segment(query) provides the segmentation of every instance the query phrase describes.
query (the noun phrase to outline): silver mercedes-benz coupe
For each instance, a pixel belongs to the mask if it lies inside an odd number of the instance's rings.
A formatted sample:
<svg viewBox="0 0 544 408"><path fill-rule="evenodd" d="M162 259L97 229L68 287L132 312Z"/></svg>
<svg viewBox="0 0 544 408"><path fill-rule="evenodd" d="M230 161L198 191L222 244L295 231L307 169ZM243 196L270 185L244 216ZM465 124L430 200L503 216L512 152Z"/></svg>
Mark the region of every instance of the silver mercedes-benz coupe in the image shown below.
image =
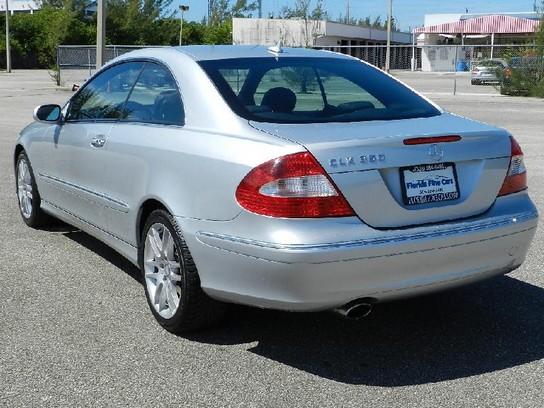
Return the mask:
<svg viewBox="0 0 544 408"><path fill-rule="evenodd" d="M159 323L172 333L201 328L219 319L227 302L293 311L315 311L335 309L353 319L365 315L374 303L446 289L509 272L521 266L535 232L538 214L528 195L526 171L521 147L507 131L448 113L389 75L352 57L325 51L257 46L193 46L133 51L114 60L88 80L63 107L43 104L34 111L34 122L22 131L14 149L17 192L21 214L27 225L37 227L56 217L102 240L140 268L149 307Z"/></svg>

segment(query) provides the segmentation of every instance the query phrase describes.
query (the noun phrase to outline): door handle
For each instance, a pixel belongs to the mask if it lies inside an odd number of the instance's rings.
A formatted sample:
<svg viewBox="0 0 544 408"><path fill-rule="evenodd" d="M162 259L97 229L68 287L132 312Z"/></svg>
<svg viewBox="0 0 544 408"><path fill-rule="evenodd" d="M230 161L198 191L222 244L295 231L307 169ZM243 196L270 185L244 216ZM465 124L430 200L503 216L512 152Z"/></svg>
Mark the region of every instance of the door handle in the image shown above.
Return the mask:
<svg viewBox="0 0 544 408"><path fill-rule="evenodd" d="M104 146L106 141L104 137L102 136L95 136L97 137L93 137L92 141L90 143L91 146L96 148L100 148Z"/></svg>

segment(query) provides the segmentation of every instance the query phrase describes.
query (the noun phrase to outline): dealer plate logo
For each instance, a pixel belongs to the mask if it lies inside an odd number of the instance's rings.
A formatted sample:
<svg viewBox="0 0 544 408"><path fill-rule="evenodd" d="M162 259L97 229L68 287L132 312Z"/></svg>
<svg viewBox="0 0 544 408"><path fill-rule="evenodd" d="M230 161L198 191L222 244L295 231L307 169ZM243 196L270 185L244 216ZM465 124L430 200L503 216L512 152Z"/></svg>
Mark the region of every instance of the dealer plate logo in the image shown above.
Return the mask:
<svg viewBox="0 0 544 408"><path fill-rule="evenodd" d="M444 155L444 151L442 147L437 144L434 144L429 147L428 153L431 159L435 161L440 161L443 159Z"/></svg>

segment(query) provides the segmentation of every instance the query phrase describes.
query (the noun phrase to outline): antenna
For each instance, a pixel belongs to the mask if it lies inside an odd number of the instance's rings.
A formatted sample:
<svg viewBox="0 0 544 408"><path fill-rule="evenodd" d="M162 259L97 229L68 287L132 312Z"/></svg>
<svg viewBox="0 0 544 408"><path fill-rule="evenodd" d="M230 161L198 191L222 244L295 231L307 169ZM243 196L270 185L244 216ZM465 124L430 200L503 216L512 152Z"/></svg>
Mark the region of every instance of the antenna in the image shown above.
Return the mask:
<svg viewBox="0 0 544 408"><path fill-rule="evenodd" d="M278 45L268 47L268 52L275 54L278 54L283 53L282 45L282 41L281 40L276 44Z"/></svg>

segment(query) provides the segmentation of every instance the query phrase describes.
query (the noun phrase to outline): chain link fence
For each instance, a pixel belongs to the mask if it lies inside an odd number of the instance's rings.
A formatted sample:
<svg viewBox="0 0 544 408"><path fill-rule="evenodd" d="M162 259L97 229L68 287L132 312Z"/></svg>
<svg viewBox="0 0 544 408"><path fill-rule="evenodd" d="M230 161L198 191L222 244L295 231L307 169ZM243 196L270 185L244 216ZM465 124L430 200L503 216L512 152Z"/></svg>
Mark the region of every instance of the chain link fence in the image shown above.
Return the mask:
<svg viewBox="0 0 544 408"><path fill-rule="evenodd" d="M533 55L537 54L537 47L533 45L516 45L390 45L390 70L420 70L426 72L450 72L469 71L474 64L484 60L495 59L502 59L507 63L513 58ZM332 51L350 55L363 60L382 69L385 69L387 49L387 45L357 45L351 46L340 45L336 46L318 46L313 48Z"/></svg>
<svg viewBox="0 0 544 408"><path fill-rule="evenodd" d="M96 46L76 45L62 45L57 48L57 64L59 71L59 81L61 85L68 86L75 84L81 84L93 75L96 70ZM112 45L105 48L105 63L123 54L139 49L152 47L157 48L161 46L142 46Z"/></svg>
<svg viewBox="0 0 544 408"><path fill-rule="evenodd" d="M412 45L391 45L390 52L390 69L396 71L418 71L440 75L449 74L452 78L450 92L457 93L459 82L464 86L473 84L472 73L481 62L492 60L499 60L507 66L538 54L536 45ZM59 46L57 52L57 62L61 84L68 86L82 83L93 74L96 68L96 46ZM350 55L365 61L381 69L385 69L387 50L387 45L339 45L335 46L316 46L315 49L327 50ZM118 56L131 51L150 46L107 46L105 62Z"/></svg>
<svg viewBox="0 0 544 408"><path fill-rule="evenodd" d="M459 91L466 93L498 93L505 70L516 71L532 71L531 75L536 78L544 78L544 58L536 45L504 44L486 45L460 44L454 45L445 44L435 45L390 45L390 69L404 80L411 78L403 72L417 71L434 75L422 76L426 79L418 82L418 89L422 89L426 92L446 92L455 94ZM363 60L384 70L386 66L387 45L339 45L327 47L313 47L350 55ZM431 87L434 78L442 76L442 84L446 83L446 76L452 78L447 90L443 87L438 90ZM478 85L491 85L487 89L477 88Z"/></svg>

